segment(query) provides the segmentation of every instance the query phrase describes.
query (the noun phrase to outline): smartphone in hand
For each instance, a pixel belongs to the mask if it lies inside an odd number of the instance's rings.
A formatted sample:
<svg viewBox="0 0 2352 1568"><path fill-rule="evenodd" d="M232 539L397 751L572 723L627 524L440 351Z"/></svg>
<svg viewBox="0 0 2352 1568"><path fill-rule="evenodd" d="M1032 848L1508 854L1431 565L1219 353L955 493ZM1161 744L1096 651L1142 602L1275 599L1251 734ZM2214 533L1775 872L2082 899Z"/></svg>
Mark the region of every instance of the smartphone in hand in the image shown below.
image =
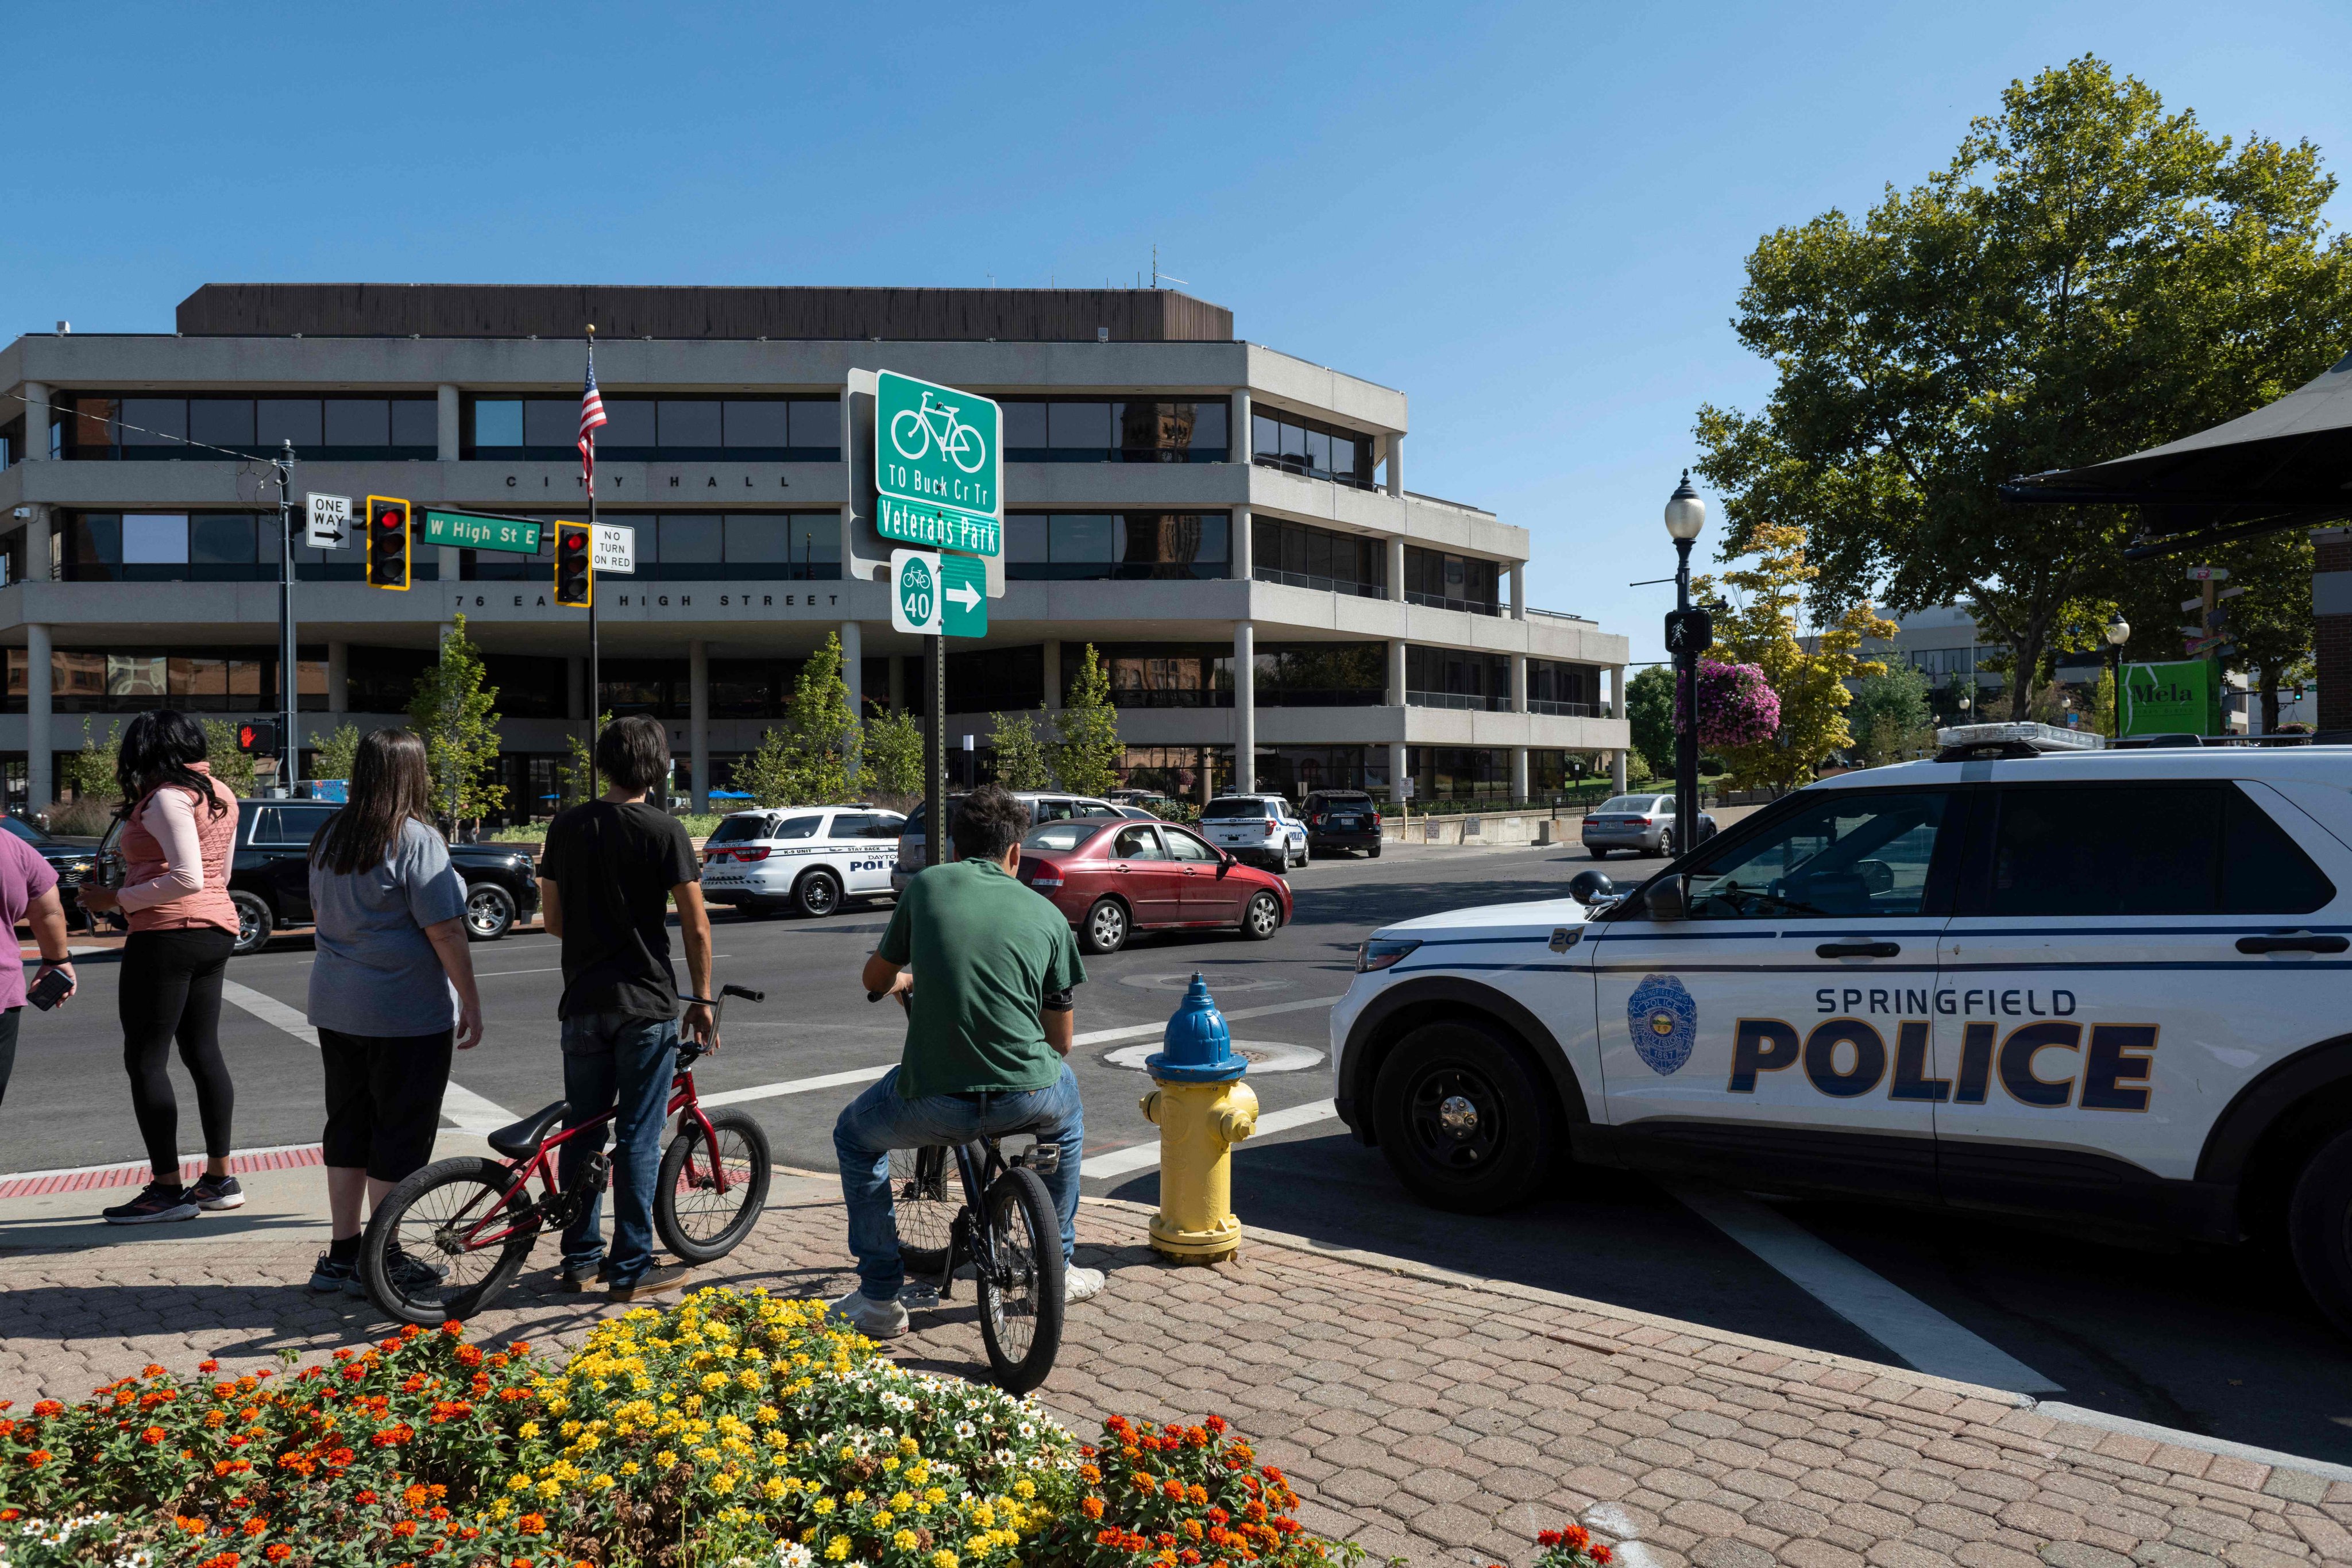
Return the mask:
<svg viewBox="0 0 2352 1568"><path fill-rule="evenodd" d="M62 969L45 970L27 994L27 1001L37 1009L46 1010L53 1008L74 989L74 983Z"/></svg>

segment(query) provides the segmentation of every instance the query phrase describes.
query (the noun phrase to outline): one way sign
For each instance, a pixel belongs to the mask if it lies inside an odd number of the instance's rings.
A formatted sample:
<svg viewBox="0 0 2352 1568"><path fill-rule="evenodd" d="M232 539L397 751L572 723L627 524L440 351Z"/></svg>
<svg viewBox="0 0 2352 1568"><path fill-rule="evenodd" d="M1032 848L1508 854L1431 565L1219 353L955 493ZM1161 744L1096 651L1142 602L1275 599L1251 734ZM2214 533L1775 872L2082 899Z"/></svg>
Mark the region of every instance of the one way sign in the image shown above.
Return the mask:
<svg viewBox="0 0 2352 1568"><path fill-rule="evenodd" d="M314 549L341 549L348 542L351 497L307 491L308 511L307 543Z"/></svg>

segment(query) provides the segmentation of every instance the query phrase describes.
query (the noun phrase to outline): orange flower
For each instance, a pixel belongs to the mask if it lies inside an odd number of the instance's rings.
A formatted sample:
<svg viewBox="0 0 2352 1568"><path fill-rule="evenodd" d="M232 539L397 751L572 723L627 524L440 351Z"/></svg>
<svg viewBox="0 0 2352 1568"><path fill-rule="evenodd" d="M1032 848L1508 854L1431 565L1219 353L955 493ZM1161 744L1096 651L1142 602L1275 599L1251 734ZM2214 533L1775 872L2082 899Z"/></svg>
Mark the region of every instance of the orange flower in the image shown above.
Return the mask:
<svg viewBox="0 0 2352 1568"><path fill-rule="evenodd" d="M523 1514L517 1521L518 1527L524 1534L538 1534L544 1533L546 1530L546 1522L543 1516L534 1512Z"/></svg>
<svg viewBox="0 0 2352 1568"><path fill-rule="evenodd" d="M63 1415L65 1407L60 1402L54 1400L42 1400L35 1404L32 1414L36 1417L46 1418Z"/></svg>
<svg viewBox="0 0 2352 1568"><path fill-rule="evenodd" d="M259 1516L247 1521L243 1526L244 1533L249 1536L258 1536L267 1532L267 1521Z"/></svg>
<svg viewBox="0 0 2352 1568"><path fill-rule="evenodd" d="M150 1363L142 1368L142 1375L150 1378L164 1375L168 1370L163 1366L156 1363Z"/></svg>
<svg viewBox="0 0 2352 1568"><path fill-rule="evenodd" d="M397 1537L405 1538L415 1536L418 1528L415 1521L403 1520L397 1522L392 1528L393 1533Z"/></svg>
<svg viewBox="0 0 2352 1568"><path fill-rule="evenodd" d="M1100 1521L1104 1511L1104 1503L1102 1499L1090 1495L1081 1500L1081 1510L1089 1521Z"/></svg>
<svg viewBox="0 0 2352 1568"><path fill-rule="evenodd" d="M292 1549L289 1545L280 1542L273 1543L265 1549L264 1557L272 1563L282 1562L291 1554Z"/></svg>
<svg viewBox="0 0 2352 1568"><path fill-rule="evenodd" d="M49 1451L43 1449L36 1449L25 1455L25 1463L31 1468L37 1468L50 1462L54 1457Z"/></svg>
<svg viewBox="0 0 2352 1568"><path fill-rule="evenodd" d="M163 1427L151 1425L143 1429L140 1435L142 1441L151 1446L162 1444L167 1435Z"/></svg>

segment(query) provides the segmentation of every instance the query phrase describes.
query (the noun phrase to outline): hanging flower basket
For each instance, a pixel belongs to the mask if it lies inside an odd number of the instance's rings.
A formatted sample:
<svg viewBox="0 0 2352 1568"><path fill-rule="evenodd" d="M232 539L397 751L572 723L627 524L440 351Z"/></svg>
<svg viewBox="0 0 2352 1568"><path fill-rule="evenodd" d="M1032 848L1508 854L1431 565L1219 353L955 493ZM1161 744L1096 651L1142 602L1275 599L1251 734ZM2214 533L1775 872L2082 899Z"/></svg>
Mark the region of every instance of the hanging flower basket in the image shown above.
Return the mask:
<svg viewBox="0 0 2352 1568"><path fill-rule="evenodd" d="M1780 700L1758 666L1701 660L1696 671L1698 738L1702 746L1712 750L1738 748L1768 741L1779 731L1780 716ZM1683 718L1679 698L1675 721L1679 727Z"/></svg>

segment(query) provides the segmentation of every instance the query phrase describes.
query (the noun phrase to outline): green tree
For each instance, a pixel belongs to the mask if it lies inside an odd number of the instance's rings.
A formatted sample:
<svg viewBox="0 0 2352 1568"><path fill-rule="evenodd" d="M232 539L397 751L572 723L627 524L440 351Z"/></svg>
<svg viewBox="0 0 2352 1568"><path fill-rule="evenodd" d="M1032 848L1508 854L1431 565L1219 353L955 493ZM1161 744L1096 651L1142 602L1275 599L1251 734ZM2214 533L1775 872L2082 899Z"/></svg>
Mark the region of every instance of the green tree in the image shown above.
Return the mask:
<svg viewBox="0 0 2352 1568"><path fill-rule="evenodd" d="M837 634L828 634L825 642L802 666L783 723L791 804L827 804L849 799L860 770L861 730L843 673L843 652Z"/></svg>
<svg viewBox="0 0 2352 1568"><path fill-rule="evenodd" d="M84 717L82 748L67 757L60 784L72 792L73 798L112 804L119 800L116 773L120 743L120 724L110 721L103 739L94 733L90 718Z"/></svg>
<svg viewBox="0 0 2352 1568"><path fill-rule="evenodd" d="M240 798L251 798L257 789L256 760L239 748L236 726L223 719L203 720L210 772Z"/></svg>
<svg viewBox="0 0 2352 1568"><path fill-rule="evenodd" d="M451 632L441 643L438 661L415 680L408 716L425 746L436 810L452 823L477 822L503 805L507 789L496 780L499 757L496 689L485 685L485 667L467 635L465 616L458 616Z"/></svg>
<svg viewBox="0 0 2352 1568"><path fill-rule="evenodd" d="M1931 727L1928 682L1923 673L1908 664L1887 664L1880 673L1862 676L1854 683L1846 723L1861 748L1866 766L1878 766L1898 761L1925 745L1920 735Z"/></svg>
<svg viewBox="0 0 2352 1568"><path fill-rule="evenodd" d="M1633 750L1652 776L1672 776L1674 772L1675 686L1670 667L1653 666L1638 671L1626 684L1626 705Z"/></svg>
<svg viewBox="0 0 2352 1568"><path fill-rule="evenodd" d="M876 795L904 799L922 795L925 785L923 775L923 736L921 721L912 714L877 706L863 724L862 778L866 788Z"/></svg>
<svg viewBox="0 0 2352 1568"><path fill-rule="evenodd" d="M1720 581L1741 595L1742 603L1716 617L1714 657L1759 666L1780 702L1779 732L1765 742L1720 749L1733 787L1798 788L1811 781L1822 758L1853 742L1845 712L1852 697L1845 682L1856 677L1885 673L1883 663L1858 658L1856 651L1864 637L1892 639L1898 626L1874 614L1866 601L1853 605L1811 635L1811 650L1799 640L1798 613L1819 570L1808 562L1805 530L1793 524L1760 523L1748 535L1758 558L1754 565L1725 573ZM1694 599L1714 585L1715 578L1703 577L1693 582Z"/></svg>
<svg viewBox="0 0 2352 1568"><path fill-rule="evenodd" d="M1057 719L1059 740L1052 763L1062 787L1079 794L1102 796L1120 784L1118 768L1125 757L1125 746L1118 731L1118 713L1111 700L1108 668L1090 643L1083 651L1076 676Z"/></svg>
<svg viewBox="0 0 2352 1568"><path fill-rule="evenodd" d="M591 745L576 731L568 731L566 736L566 761L557 766L558 790L563 805L570 805L596 798L604 792L601 778L595 767ZM597 733L613 722L614 715L606 710L597 720Z"/></svg>
<svg viewBox="0 0 2352 1568"><path fill-rule="evenodd" d="M2121 555L2141 521L2120 508L2008 505L1996 489L2009 477L2103 461L2188 435L2267 403L2326 368L2352 328L2352 241L2328 234L2322 212L2336 187L2312 144L2210 137L2190 112L2167 113L2155 90L2088 56L2007 88L1998 114L1974 120L1950 163L1909 191L1893 190L1858 223L1837 209L1767 236L1749 257L1735 328L1744 343L1776 365L1777 384L1762 413L1700 409L1701 471L1725 493L1726 558L1750 551L1764 526L1808 526L1822 574L1811 590L1817 621L1874 594L1896 612L1965 602L1989 635L2015 650L2011 716L2027 713L2063 628L2131 578L2178 577L2177 561L2132 566Z"/></svg>
<svg viewBox="0 0 2352 1568"><path fill-rule="evenodd" d="M355 724L346 722L315 742L312 771L312 777L321 779L350 779L362 733Z"/></svg>
<svg viewBox="0 0 2352 1568"><path fill-rule="evenodd" d="M764 731L756 751L738 763L734 774L734 786L751 795L755 804L765 808L804 803L806 798L801 792L801 773L792 741L785 731L772 727Z"/></svg>
<svg viewBox="0 0 2352 1568"><path fill-rule="evenodd" d="M994 752L994 783L1008 790L1022 791L1051 788L1055 781L1045 746L1031 716L1025 713L1011 716L992 712L990 716L991 738Z"/></svg>

